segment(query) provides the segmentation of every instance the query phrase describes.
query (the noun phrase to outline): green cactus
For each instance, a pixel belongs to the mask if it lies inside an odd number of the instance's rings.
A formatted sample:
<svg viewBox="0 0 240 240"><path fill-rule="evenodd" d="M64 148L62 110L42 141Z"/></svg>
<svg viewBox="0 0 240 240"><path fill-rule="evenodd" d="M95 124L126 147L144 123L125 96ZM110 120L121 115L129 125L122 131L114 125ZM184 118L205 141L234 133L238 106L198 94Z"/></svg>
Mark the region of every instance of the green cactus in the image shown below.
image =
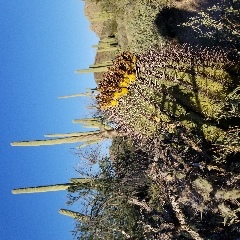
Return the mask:
<svg viewBox="0 0 240 240"><path fill-rule="evenodd" d="M94 96L92 92L85 92L87 93L83 93L68 95L58 97L59 99L72 98L76 97L80 97L91 96L89 97Z"/></svg>
<svg viewBox="0 0 240 240"><path fill-rule="evenodd" d="M24 188L13 189L12 192L13 194L17 194L34 193L46 192L57 191L67 190L77 185L82 185L82 188L92 186L92 179L90 178L72 178L71 180L70 178L70 183L58 184L52 185L40 186Z"/></svg>
<svg viewBox="0 0 240 240"><path fill-rule="evenodd" d="M90 178L70 178L70 183L77 184L79 183L84 184L91 183L92 179Z"/></svg>
<svg viewBox="0 0 240 240"><path fill-rule="evenodd" d="M84 143L79 146L76 147L76 149L80 149L87 146L101 142L103 140L100 138L98 139L92 140L84 142Z"/></svg>
<svg viewBox="0 0 240 240"><path fill-rule="evenodd" d="M57 134L45 134L44 137L48 137L55 138L62 137L62 138L66 137L70 137L83 136L94 134L100 131L98 131L98 130L96 131L80 132L71 133Z"/></svg>
<svg viewBox="0 0 240 240"><path fill-rule="evenodd" d="M91 133L86 135L72 136L74 134L69 134L69 137L63 137L52 139L42 140L24 141L14 142L10 144L13 146L30 146L28 147L35 146L45 146L62 144L66 144L82 142L87 142L97 140L102 140L113 137L126 135L127 134L117 132L116 130L106 130L102 131L98 131L90 132Z"/></svg>
<svg viewBox="0 0 240 240"><path fill-rule="evenodd" d="M112 61L104 61L106 62L102 62L97 64L90 65L89 68L94 68L104 67L108 66L106 67L112 66Z"/></svg>
<svg viewBox="0 0 240 240"><path fill-rule="evenodd" d="M107 52L116 51L120 50L120 48L116 46L109 46L111 47L100 48L102 49L97 49L97 52L100 52L98 53L103 52Z"/></svg>
<svg viewBox="0 0 240 240"><path fill-rule="evenodd" d="M81 147L98 142L107 138L111 138L117 136L121 136L125 135L124 133L120 133L109 126L105 126L101 121L101 118L87 118L85 119L81 119L73 120L74 123L79 123L83 125L83 127L90 128L99 128L99 130L94 131L82 132L66 133L60 134L62 133L52 134L46 134L45 137L51 137L51 139L42 140L24 141L14 142L10 144L13 146L34 146L53 145L69 143L72 143L87 142L81 146Z"/></svg>
<svg viewBox="0 0 240 240"><path fill-rule="evenodd" d="M106 43L116 43L117 41L118 40L114 37L110 37L108 36L103 38L102 37L101 42Z"/></svg>
<svg viewBox="0 0 240 240"><path fill-rule="evenodd" d="M46 192L55 191L59 191L66 190L72 185L68 183L66 184L60 184L44 186L31 187L25 188L13 189L12 192L13 194L17 194L32 193Z"/></svg>
<svg viewBox="0 0 240 240"><path fill-rule="evenodd" d="M84 73L94 73L101 72L105 72L109 69L108 68L107 66L99 66L101 67L92 68L77 70L76 69L76 73L81 73L79 74Z"/></svg>
<svg viewBox="0 0 240 240"><path fill-rule="evenodd" d="M99 128L100 130L104 130L105 126L101 121L101 119L99 118L89 118L85 119L77 119L73 120L73 123L81 124L83 127L88 128Z"/></svg>
<svg viewBox="0 0 240 240"><path fill-rule="evenodd" d="M152 49L147 52L138 55L136 64L137 72L137 82L129 88L129 93L115 109L113 118L118 119L118 122L122 122L135 132L148 135L154 134L156 130L156 125L161 123L162 127L170 132L175 132L172 128L178 122L190 132L196 132L206 140L213 143L222 142L230 123L226 120L222 121L221 118L227 119L228 114L228 110L223 107L232 91L239 86L239 76L234 78L231 76L231 68L236 65L234 61L229 60L225 52L218 49L205 49L193 50L187 46L179 46L168 45L160 49Z"/></svg>
<svg viewBox="0 0 240 240"><path fill-rule="evenodd" d="M76 219L80 221L86 222L86 221L90 219L90 217L80 213L79 212L75 212L70 210L64 209L60 209L59 212L60 214Z"/></svg>

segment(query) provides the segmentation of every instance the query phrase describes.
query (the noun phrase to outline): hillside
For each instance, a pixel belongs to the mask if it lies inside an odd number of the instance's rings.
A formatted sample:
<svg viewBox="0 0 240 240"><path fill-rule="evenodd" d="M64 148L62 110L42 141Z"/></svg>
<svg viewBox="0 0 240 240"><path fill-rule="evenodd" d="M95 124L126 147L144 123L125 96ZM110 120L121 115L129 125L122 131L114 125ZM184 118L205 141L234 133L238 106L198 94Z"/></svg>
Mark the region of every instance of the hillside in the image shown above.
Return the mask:
<svg viewBox="0 0 240 240"><path fill-rule="evenodd" d="M106 45L109 49L104 49L99 47L96 55L95 64L103 63L112 59L118 51L130 50L131 52L140 53L147 50L152 46L159 46L166 43L173 42L182 44L187 43L194 47L200 45L205 46L216 45L216 39L223 47L230 43L226 38L225 33L221 31L221 26L216 23L222 18L224 18L224 12L220 9L216 11L210 10L214 5L216 1L194 0L183 1L175 0L164 0L160 1L154 0L137 0L133 2L128 0L116 1L103 0L97 2L88 0L85 4L85 12L86 16L90 22L90 28L97 34L100 39L99 45L103 43L102 40L109 36L115 38L117 44L116 49ZM221 2L221 8L223 9L231 5L231 1L225 0ZM96 83L102 78L102 73L95 73ZM237 0L233 4L238 5ZM204 15L205 11L209 15ZM209 17L207 21L203 19Z"/></svg>

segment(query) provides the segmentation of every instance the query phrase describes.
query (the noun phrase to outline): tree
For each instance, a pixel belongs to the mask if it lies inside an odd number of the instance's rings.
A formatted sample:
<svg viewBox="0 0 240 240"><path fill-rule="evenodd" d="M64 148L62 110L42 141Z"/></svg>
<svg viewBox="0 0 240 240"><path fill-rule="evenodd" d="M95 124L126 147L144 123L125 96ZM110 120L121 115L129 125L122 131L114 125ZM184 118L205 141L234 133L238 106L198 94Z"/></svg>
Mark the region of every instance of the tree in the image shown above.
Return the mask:
<svg viewBox="0 0 240 240"><path fill-rule="evenodd" d="M147 182L143 178L134 174L131 177L129 169L126 176L119 174L115 174L113 168L112 163L109 158L105 157L100 162L100 171L96 175L89 178L72 178L69 183L35 187L14 189L12 193L16 194L45 192L54 191L67 190L69 199L68 203L72 204L82 198L88 198L89 202L86 209L79 212L60 208L59 213L67 216L72 217L76 220L76 235L82 235L89 239L112 239L110 238L123 239L133 237L138 237L138 239L142 239L141 234L141 226L136 221L141 219L140 208L147 209L147 211L151 211L147 204L138 199L139 192L142 184L146 186Z"/></svg>
<svg viewBox="0 0 240 240"><path fill-rule="evenodd" d="M116 148L112 148L111 159L107 157L104 157L98 160L100 166L100 170L94 178L101 180L102 185L97 187L97 191L91 191L89 195L82 191L76 191L68 194L69 199L68 204L73 204L83 198L85 198L88 203L85 210L81 209L81 213L90 217L84 221L83 221L77 217L76 213L68 212L72 217L76 219L76 228L74 232L80 239L129 239L135 238L139 239L143 239L143 224L137 221L152 221L152 216L153 210L145 200L148 196L149 179L144 172L147 168L148 161L143 152L134 150L134 147L130 147L130 143L125 145L126 140L119 138ZM117 146L124 149L120 154L117 150ZM129 150L124 157L124 150L129 149Z"/></svg>

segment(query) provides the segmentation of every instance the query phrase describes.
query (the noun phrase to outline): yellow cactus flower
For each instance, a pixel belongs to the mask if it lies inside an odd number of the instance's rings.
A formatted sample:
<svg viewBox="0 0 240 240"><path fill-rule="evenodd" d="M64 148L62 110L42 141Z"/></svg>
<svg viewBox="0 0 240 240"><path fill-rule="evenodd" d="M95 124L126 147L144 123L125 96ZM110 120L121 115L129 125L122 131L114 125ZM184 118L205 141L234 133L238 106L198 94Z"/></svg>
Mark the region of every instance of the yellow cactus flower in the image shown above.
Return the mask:
<svg viewBox="0 0 240 240"><path fill-rule="evenodd" d="M110 104L113 108L114 107L118 105L118 101L114 99L115 100L111 100Z"/></svg>
<svg viewBox="0 0 240 240"><path fill-rule="evenodd" d="M119 87L128 87L129 85L129 83L124 81L122 81L121 83L120 81Z"/></svg>
<svg viewBox="0 0 240 240"><path fill-rule="evenodd" d="M113 94L113 97L114 99L118 99L122 97L122 96L127 94L128 93L128 89L124 87L122 88L118 91Z"/></svg>
<svg viewBox="0 0 240 240"><path fill-rule="evenodd" d="M124 77L122 81L120 82L119 87L128 87L130 83L130 79L125 77Z"/></svg>
<svg viewBox="0 0 240 240"><path fill-rule="evenodd" d="M131 73L133 74L129 74L128 77L130 81L130 83L134 82L136 79L136 78L135 74Z"/></svg>
<svg viewBox="0 0 240 240"><path fill-rule="evenodd" d="M128 78L128 73L126 71L123 75L123 78Z"/></svg>
<svg viewBox="0 0 240 240"><path fill-rule="evenodd" d="M136 68L137 56L129 52L125 52L115 57L117 58L113 59L113 64L104 75L103 80L99 84L98 89L100 93L97 98L100 109L105 109L113 107L117 105L120 98L128 93L128 88L130 84L136 80L135 72Z"/></svg>
<svg viewBox="0 0 240 240"><path fill-rule="evenodd" d="M128 89L126 88L122 88L121 90L121 94L124 95L126 95L128 93Z"/></svg>
<svg viewBox="0 0 240 240"><path fill-rule="evenodd" d="M118 91L114 93L113 96L114 99L118 99L122 96L120 92L119 93Z"/></svg>
<svg viewBox="0 0 240 240"><path fill-rule="evenodd" d="M102 110L108 109L108 108L117 106L118 105L118 101L114 99L115 100L111 100L109 103L102 106L101 107Z"/></svg>

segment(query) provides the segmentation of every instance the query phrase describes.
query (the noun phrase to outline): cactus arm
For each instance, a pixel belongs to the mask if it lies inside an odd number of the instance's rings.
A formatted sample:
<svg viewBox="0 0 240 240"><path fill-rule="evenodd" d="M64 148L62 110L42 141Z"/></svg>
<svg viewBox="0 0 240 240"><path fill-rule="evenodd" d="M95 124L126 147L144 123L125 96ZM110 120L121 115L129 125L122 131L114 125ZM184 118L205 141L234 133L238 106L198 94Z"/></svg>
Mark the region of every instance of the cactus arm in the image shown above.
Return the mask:
<svg viewBox="0 0 240 240"><path fill-rule="evenodd" d="M92 141L97 139L101 139L110 138L118 136L123 136L127 135L123 133L119 133L118 131L112 129L108 130L107 129L103 131L95 131L94 133L78 136L74 136L59 138L43 140L24 141L14 142L10 144L13 146L46 146L62 144L76 143L79 142Z"/></svg>
<svg viewBox="0 0 240 240"><path fill-rule="evenodd" d="M71 178L70 181L70 183L78 184L79 183L86 184L84 183L89 183L93 180L90 178Z"/></svg>
<svg viewBox="0 0 240 240"><path fill-rule="evenodd" d="M101 67L90 68L86 69L76 70L76 73L91 73L100 72L104 72L108 70L108 67L106 66L99 66Z"/></svg>
<svg viewBox="0 0 240 240"><path fill-rule="evenodd" d="M65 144L81 142L92 140L93 140L97 137L101 136L101 133L99 132L94 133L96 134L89 134L85 136L77 136L60 138L44 140L40 140L26 141L14 142L10 144L13 146L47 146L52 145Z"/></svg>
<svg viewBox="0 0 240 240"><path fill-rule="evenodd" d="M82 214L78 212L76 212L69 210L65 209L61 209L60 208L59 213L66 216L71 217L78 220L85 222L88 220L89 220L90 217L86 215Z"/></svg>
<svg viewBox="0 0 240 240"><path fill-rule="evenodd" d="M45 134L44 137L49 137L54 138L54 137L58 138L71 137L84 136L98 133L100 131L98 130L94 131L82 132L66 133L60 134L62 133L56 134Z"/></svg>
<svg viewBox="0 0 240 240"><path fill-rule="evenodd" d="M42 186L33 187L23 188L13 189L12 192L13 194L17 194L32 193L46 192L55 191L67 190L71 185L71 183L66 183L68 184L58 184L54 185Z"/></svg>
<svg viewBox="0 0 240 240"><path fill-rule="evenodd" d="M102 119L99 118L90 118L86 119L77 119L73 120L73 123L78 123L82 124L83 127L88 128L99 128L100 130L104 130L105 126L104 125L100 120Z"/></svg>
<svg viewBox="0 0 240 240"><path fill-rule="evenodd" d="M87 146L101 142L103 139L101 138L97 139L88 141L77 147L75 148L80 149Z"/></svg>
<svg viewBox="0 0 240 240"><path fill-rule="evenodd" d="M60 99L72 98L77 97L84 97L88 96L86 97L90 96L94 96L92 92L85 92L87 93L83 93L68 95L57 97Z"/></svg>

